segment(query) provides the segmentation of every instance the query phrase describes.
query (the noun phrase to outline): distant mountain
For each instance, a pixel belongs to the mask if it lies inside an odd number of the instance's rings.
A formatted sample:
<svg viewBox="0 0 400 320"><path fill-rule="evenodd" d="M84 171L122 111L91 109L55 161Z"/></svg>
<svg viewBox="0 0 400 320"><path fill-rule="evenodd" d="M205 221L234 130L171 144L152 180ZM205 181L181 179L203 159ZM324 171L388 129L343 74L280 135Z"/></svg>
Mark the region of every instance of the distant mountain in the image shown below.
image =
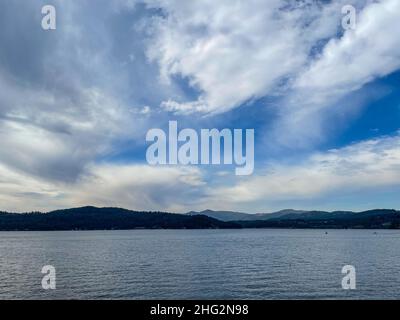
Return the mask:
<svg viewBox="0 0 400 320"><path fill-rule="evenodd" d="M287 209L276 212L268 213L249 214L237 212L225 211L216 211L208 210L200 212L196 212L196 214L204 215L227 222L229 221L237 223L246 228L379 228L399 228L400 224L400 211L385 209L378 209L361 212L343 211L335 211L331 212L323 211L308 211L300 210ZM194 214L193 211L187 214Z"/></svg>
<svg viewBox="0 0 400 320"><path fill-rule="evenodd" d="M2 212L0 214L0 231L21 230L88 230L135 229L139 228L152 229L199 229L222 228L240 228L239 224L221 221L202 215L197 215L191 216L161 212L140 212L117 208L107 208L84 207L78 208L53 211L48 213L42 213L38 212L21 214Z"/></svg>
<svg viewBox="0 0 400 320"><path fill-rule="evenodd" d="M205 210L200 212L192 211L191 211L185 214L190 216L197 215L202 215L206 216L223 221L250 220L254 220L254 219L253 215L245 213L240 212L228 211L221 211Z"/></svg>
<svg viewBox="0 0 400 320"><path fill-rule="evenodd" d="M246 221L263 220L267 220L276 218L280 218L284 216L294 215L304 213L307 211L287 209L276 212L270 213L264 213L250 214L241 212L227 211L221 211L205 210L200 212L192 211L187 213L187 215L204 215L223 221Z"/></svg>
<svg viewBox="0 0 400 320"><path fill-rule="evenodd" d="M308 211L301 210L285 209L276 212L270 213L261 213L255 214L253 219L251 220L264 220L279 219L291 216L296 217L300 216L300 215L305 213Z"/></svg>

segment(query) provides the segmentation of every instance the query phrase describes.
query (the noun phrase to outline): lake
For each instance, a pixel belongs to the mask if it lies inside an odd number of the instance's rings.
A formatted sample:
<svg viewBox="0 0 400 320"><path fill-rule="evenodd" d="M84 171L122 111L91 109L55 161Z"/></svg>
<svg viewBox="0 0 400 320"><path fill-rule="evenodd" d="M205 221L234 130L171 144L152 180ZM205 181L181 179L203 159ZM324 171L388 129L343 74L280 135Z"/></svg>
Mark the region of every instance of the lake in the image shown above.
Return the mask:
<svg viewBox="0 0 400 320"><path fill-rule="evenodd" d="M304 230L244 229L240 230L152 230L106 231L34 232L0 232L0 299L288 299L400 299L400 230ZM353 265L356 269L357 290L343 290L341 284L343 275L341 271L344 265ZM56 269L56 290L43 290L41 286L42 275L41 270L44 265L53 265Z"/></svg>

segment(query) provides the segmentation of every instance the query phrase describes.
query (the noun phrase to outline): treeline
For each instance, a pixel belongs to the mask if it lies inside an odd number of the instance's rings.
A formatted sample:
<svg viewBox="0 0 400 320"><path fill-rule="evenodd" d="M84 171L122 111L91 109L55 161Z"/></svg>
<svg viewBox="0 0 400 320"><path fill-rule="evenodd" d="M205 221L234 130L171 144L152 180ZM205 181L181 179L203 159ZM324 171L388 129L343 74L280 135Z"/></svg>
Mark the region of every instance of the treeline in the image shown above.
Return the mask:
<svg viewBox="0 0 400 320"><path fill-rule="evenodd" d="M45 213L36 212L20 214L4 212L0 213L0 230L4 231L21 230L34 231L67 230L109 230L145 229L187 229L240 228L240 225L232 222L224 222L205 216L190 216L160 212L143 212L133 211L117 208L107 208L84 207L80 208L60 210Z"/></svg>
<svg viewBox="0 0 400 320"><path fill-rule="evenodd" d="M359 213L349 212L323 212L315 211L275 215L271 215L269 219L261 220L224 221L202 214L177 214L162 212L146 212L134 211L118 208L107 208L84 207L53 211L48 213L34 212L21 214L4 212L0 212L0 231L45 231L68 230L110 230L147 229L227 229L250 228L287 228L356 229L400 229L400 212L395 210L372 210Z"/></svg>
<svg viewBox="0 0 400 320"><path fill-rule="evenodd" d="M395 210L377 209L357 213L353 212L320 212L316 211L306 212L297 215L293 214L274 219L259 221L239 221L240 225L245 228L298 228L333 229L400 229L400 212Z"/></svg>

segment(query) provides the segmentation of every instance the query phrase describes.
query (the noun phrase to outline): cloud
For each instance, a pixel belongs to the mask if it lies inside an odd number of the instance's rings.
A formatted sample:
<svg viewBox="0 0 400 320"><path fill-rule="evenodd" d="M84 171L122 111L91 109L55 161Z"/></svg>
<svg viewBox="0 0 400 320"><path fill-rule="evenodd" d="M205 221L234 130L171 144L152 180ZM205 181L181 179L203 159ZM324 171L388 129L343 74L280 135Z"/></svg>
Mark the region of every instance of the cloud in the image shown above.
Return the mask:
<svg viewBox="0 0 400 320"><path fill-rule="evenodd" d="M82 88L73 96L68 96L43 90L36 90L32 88L22 88L13 82L3 83L0 75L0 86L8 93L0 98L1 111L0 116L0 136L2 147L0 151L0 161L9 166L44 178L69 181L76 179L83 170L86 163L91 161L96 157L110 150L113 139L127 132L134 136L133 128L129 126L129 114L111 97L104 94L97 88Z"/></svg>
<svg viewBox="0 0 400 320"><path fill-rule="evenodd" d="M55 207L59 205L59 198L60 193L57 187L55 187L53 183L50 183L37 177L32 177L27 175L22 172L16 170L12 170L8 167L0 164L0 200L2 204L1 210L6 210L18 212L22 210L30 211L43 208L49 206L49 207L54 206Z"/></svg>
<svg viewBox="0 0 400 320"><path fill-rule="evenodd" d="M314 153L302 162L294 164L271 163L255 175L239 179L224 171L215 174L213 181L207 182L207 172L197 167L164 166L160 167L136 164L90 164L85 172L77 181L70 183L58 182L27 175L22 172L0 165L0 187L3 209L12 210L48 210L64 207L89 205L123 207L136 210L154 210L180 212L210 208L236 210L240 208L253 211L265 211L274 203L298 203L307 199L314 203L326 198L341 198L351 193L353 197L386 188L400 187L400 134L390 137L384 137L363 141L343 148ZM341 204L336 203L334 208L339 209Z"/></svg>
<svg viewBox="0 0 400 320"><path fill-rule="evenodd" d="M270 1L267 6L264 1L222 1L216 2L202 1L182 5L179 1L147 1L148 5L158 8L164 12L150 24L153 31L148 52L149 58L159 64L162 78L170 81L181 76L197 93L194 98L167 99L160 104L163 110L177 114L189 115L193 113L208 114L223 113L245 104L251 104L261 97L276 97L278 119L266 133L265 144L268 149L311 149L326 141L332 132L341 128L331 128L333 123L347 124L367 101L375 99L380 94L363 90L365 85L394 72L400 68L399 38L393 36L393 30L399 29L399 3L395 0L372 1L362 0L351 2L357 9L357 29L344 31L341 25L343 16L342 8L348 1ZM265 102L257 102L254 106L263 106Z"/></svg>
<svg viewBox="0 0 400 320"><path fill-rule="evenodd" d="M333 196L344 195L349 192L363 192L383 187L390 187L399 186L400 176L400 134L392 137L384 137L368 140L339 149L335 149L324 152L315 153L299 164L280 164L272 163L262 172L255 176L243 180L230 187L222 187L214 191L211 197L225 203L231 203L234 208L236 204L260 201L265 204L275 201L287 201L307 199L317 200L322 197L329 195Z"/></svg>
<svg viewBox="0 0 400 320"><path fill-rule="evenodd" d="M289 1L273 0L266 3L260 0L242 1L228 1L202 1L184 4L180 1L146 1L151 5L162 9L165 14L153 21L154 34L148 53L149 57L159 63L162 77L167 80L177 75L189 81L191 86L197 89L200 93L197 101L166 101L162 106L169 111L184 112L223 112L236 107L250 100L276 94L278 90L303 70L309 61L311 52L317 48L320 41L333 37L337 34L341 19L341 8L346 1L336 1L328 4L316 1Z"/></svg>
<svg viewBox="0 0 400 320"><path fill-rule="evenodd" d="M153 167L145 165L115 165L105 164L105 165L93 165L77 187L70 195L74 203L79 204L91 203L101 206L120 206L140 210L144 210L179 211L190 206L190 203L196 202L201 195L201 189L206 184L203 180L201 172L198 168L182 167ZM96 186L96 193L92 193L94 186Z"/></svg>
<svg viewBox="0 0 400 320"><path fill-rule="evenodd" d="M47 211L64 207L93 205L100 206L111 206L122 207L135 210L155 210L176 212L183 211L199 200L205 186L202 173L198 168L182 167L153 167L146 165L132 164L128 165L116 164L90 164L85 172L77 181L70 183L51 181L31 176L4 166L0 164L0 199L2 203L2 210L17 211L32 210Z"/></svg>
<svg viewBox="0 0 400 320"><path fill-rule="evenodd" d="M12 210L50 209L78 205L116 205L134 209L182 211L209 207L233 209L236 205L263 205L268 201L312 198L352 189L363 190L371 186L395 186L397 157L398 137L373 140L325 153L317 153L298 165L273 164L249 179L233 180L228 173L219 173L210 168L149 167L138 162L144 159L145 131L151 127L165 127L172 113L184 114L179 119L181 127L215 126L228 127L233 122L248 126L254 123L235 121L248 109L202 121L190 113L210 114L223 113L267 96L279 104L279 121L257 118L253 125L263 126L257 136L269 142L266 153L279 144L293 148L316 144L326 138L330 122L336 127L363 102L357 95L371 98L363 89L365 85L400 69L399 38L392 35L399 27L399 2L394 0L373 1L361 0L353 1L359 12L357 29L340 34L341 8L348 1L278 0L221 1L133 0L102 1L94 7L91 1L55 1L58 14L58 26L55 32L44 32L40 27L42 1L32 1L21 6L16 2L0 3L0 184L2 208ZM335 113L344 114L339 124ZM115 158L131 164L116 164ZM256 148L264 148L266 144L257 144Z"/></svg>
<svg viewBox="0 0 400 320"><path fill-rule="evenodd" d="M400 37L393 37L393 30L398 30L400 26L398 15L400 11L400 2L395 0L385 0L377 2L370 1L366 6L358 10L356 30L348 30L339 38L332 38L323 48L322 52L309 62L307 66L298 74L286 96L282 99L281 118L274 125L274 133L269 138L275 143L275 147L280 145L286 147L312 147L321 142L326 140L333 123L337 126L346 121L367 101L373 101L379 93L364 89L365 85L371 83L375 80L386 76L400 69Z"/></svg>
<svg viewBox="0 0 400 320"><path fill-rule="evenodd" d="M341 93L347 93L358 89L367 83L372 81L376 78L385 76L400 68L400 38L392 36L393 30L398 30L400 26L398 15L400 11L400 2L395 0L386 0L369 4L357 15L357 25L355 30L349 30L339 39L332 39L324 48L320 57L311 63L310 67L297 79L294 85L295 88L321 91L325 90L336 96Z"/></svg>
<svg viewBox="0 0 400 320"><path fill-rule="evenodd" d="M115 141L137 139L142 136L142 129L148 121L149 108L141 104L139 95L127 96L127 74L132 66L121 67L131 50L121 46L121 52L114 52L114 27L117 34L121 26L116 23L110 23L106 28L102 21L120 15L114 11L108 11L108 5L102 10L100 5L95 15L87 14L92 12L91 2L55 1L58 20L57 30L48 32L41 29L41 1L33 1L22 6L17 3L0 3L0 41L2 48L0 52L0 136L1 142L0 163L19 171L45 179L66 182L72 182L85 172L87 165L96 159L113 152L115 147ZM143 95L154 96L144 90L146 81L142 77L140 85L130 87L130 93L141 90ZM143 74L149 77L151 73L143 66ZM126 58L122 53L126 49ZM126 22L122 18L119 23ZM137 64L142 64L138 58Z"/></svg>
<svg viewBox="0 0 400 320"><path fill-rule="evenodd" d="M179 103L173 100L164 101L161 103L161 107L165 110L169 112L177 113L182 114L190 114L194 112L205 112L209 111L209 107L206 102L201 99L197 100L199 101L193 101L185 103Z"/></svg>

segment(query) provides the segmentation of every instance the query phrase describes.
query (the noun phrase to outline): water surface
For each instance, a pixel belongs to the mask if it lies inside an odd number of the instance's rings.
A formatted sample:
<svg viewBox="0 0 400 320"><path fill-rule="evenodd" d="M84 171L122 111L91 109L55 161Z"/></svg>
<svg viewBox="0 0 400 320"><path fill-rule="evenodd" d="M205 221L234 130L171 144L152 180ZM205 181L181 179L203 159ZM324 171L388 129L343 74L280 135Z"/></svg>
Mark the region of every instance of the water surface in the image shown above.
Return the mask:
<svg viewBox="0 0 400 320"><path fill-rule="evenodd" d="M147 230L113 231L29 232L0 232L0 299L189 299L345 299L349 298L362 299L400 299L400 232L395 230L328 230L298 230L244 229L240 230ZM56 268L57 290L42 290L41 285L41 268L45 265L52 265ZM342 267L347 264L355 265L357 273L357 290L342 290Z"/></svg>

